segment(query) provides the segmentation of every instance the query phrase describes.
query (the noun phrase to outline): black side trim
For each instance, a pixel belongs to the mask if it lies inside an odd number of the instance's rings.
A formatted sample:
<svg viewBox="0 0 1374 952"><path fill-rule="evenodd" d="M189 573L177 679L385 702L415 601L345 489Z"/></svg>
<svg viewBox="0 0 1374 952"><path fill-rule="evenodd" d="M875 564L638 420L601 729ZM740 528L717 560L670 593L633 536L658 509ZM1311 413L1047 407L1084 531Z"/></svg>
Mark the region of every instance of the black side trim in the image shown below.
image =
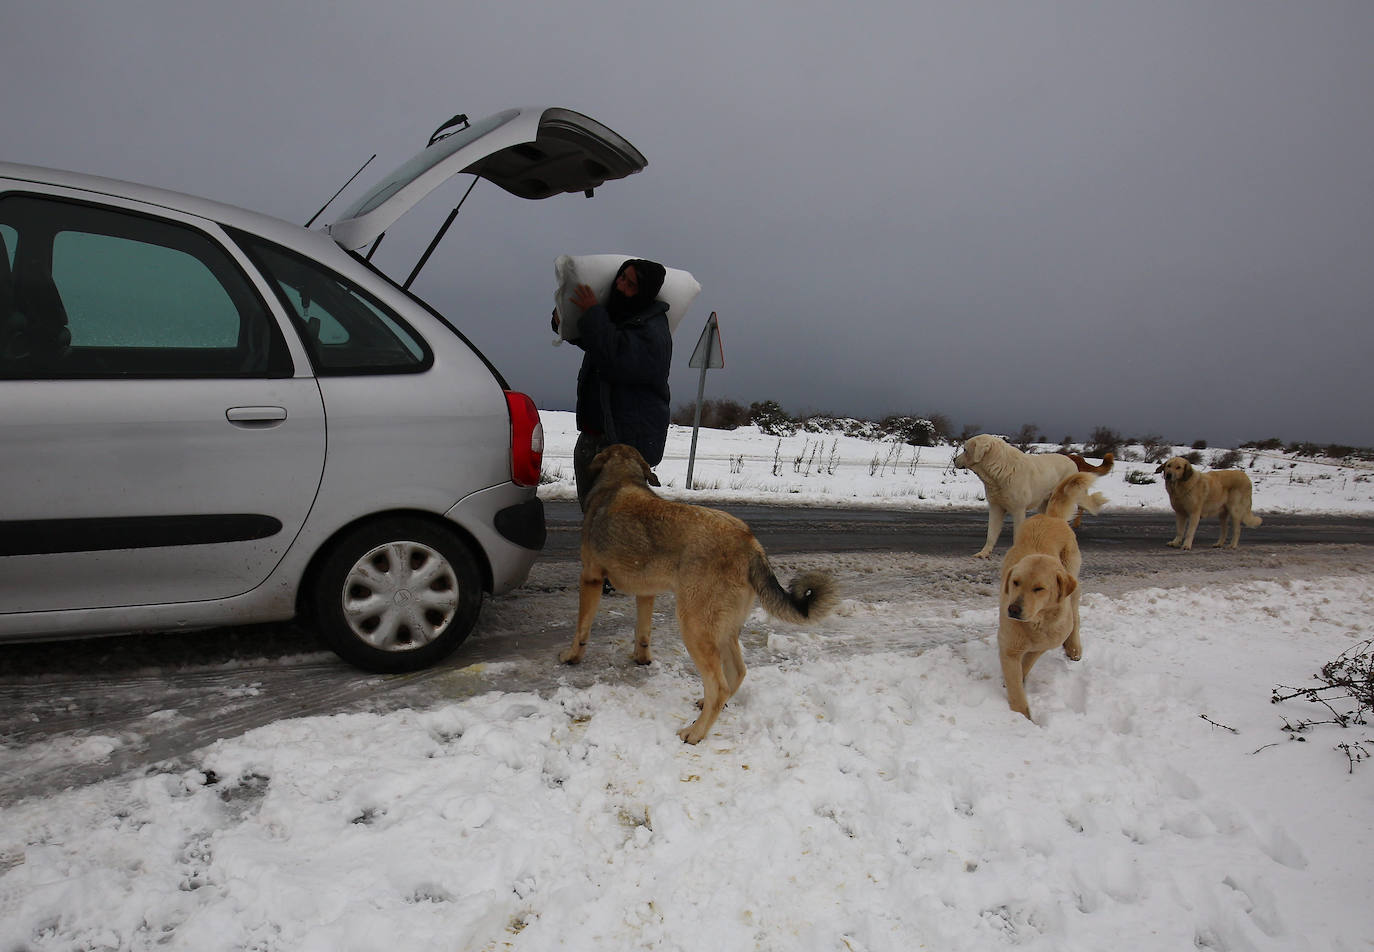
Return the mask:
<svg viewBox="0 0 1374 952"><path fill-rule="evenodd" d="M31 555L224 543L269 538L283 529L281 521L269 516L254 514L201 515L0 521L0 556Z"/></svg>
<svg viewBox="0 0 1374 952"><path fill-rule="evenodd" d="M501 510L495 514L493 526L507 540L522 547L538 551L543 549L547 534L543 503L537 496L527 501Z"/></svg>

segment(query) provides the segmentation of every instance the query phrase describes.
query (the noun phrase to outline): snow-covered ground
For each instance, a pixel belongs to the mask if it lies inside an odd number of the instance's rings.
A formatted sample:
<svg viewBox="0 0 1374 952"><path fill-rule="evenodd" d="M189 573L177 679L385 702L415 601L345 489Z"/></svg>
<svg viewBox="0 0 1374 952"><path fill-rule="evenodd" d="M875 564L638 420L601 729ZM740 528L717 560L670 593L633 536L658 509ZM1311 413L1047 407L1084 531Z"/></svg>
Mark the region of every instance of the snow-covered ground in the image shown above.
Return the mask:
<svg viewBox="0 0 1374 952"><path fill-rule="evenodd" d="M655 664L600 682L530 694L492 691L427 709L286 720L207 747L189 762L14 804L0 811L0 952L58 949L339 950L978 950L1366 950L1373 949L1374 765L1352 763L1337 743L1374 745L1374 729L1315 728L1297 743L1282 722L1324 713L1297 702L1270 704L1275 684L1307 684L1320 665L1370 636L1374 586L1364 565L1333 576L1188 585L1084 596L1084 660L1047 655L1030 678L1031 723L1008 710L995 652L996 601L923 589L917 560L877 555L805 557L849 583L836 616L811 626L787 627L756 611L744 630L749 676L704 743L687 748L674 732L695 716L696 673L675 637L670 605L659 605ZM880 467L886 445L821 437L826 467L795 464L808 436L784 439L773 476L776 437L702 431L691 498L829 505L981 507L977 478L948 470L949 447ZM1374 511L1368 470L1265 456L1252 469L1257 511ZM634 611L612 599L603 608L584 668L628 654ZM1114 505L1167 510L1162 483L1130 485L1125 474L1154 466L1124 461L1098 484ZM549 497L571 497L570 414L547 413ZM689 431L675 429L661 473L668 494L683 496ZM1186 555L1161 548L1159 558L1228 559L1207 547ZM495 680L500 662L464 673Z"/></svg>
<svg viewBox="0 0 1374 952"><path fill-rule="evenodd" d="M802 432L786 437L769 436L750 426L731 431L700 430L692 469L693 501L712 500L740 503L897 507L910 509L981 508L985 505L981 483L971 472L952 469L956 446L914 447L890 441L877 442L839 434ZM1374 463L1347 463L1267 452L1242 451L1242 467L1253 479L1255 512L1374 513ZM1153 474L1157 464L1126 456L1143 457L1141 446L1124 447L1111 472L1100 478L1095 488L1109 497L1114 508L1170 510L1162 478ZM571 458L576 433L573 413L541 411L546 437L545 478L552 481L540 491L545 498L575 499ZM683 498L691 447L691 427L672 426L665 458L656 469L666 495ZM1225 448L1202 450L1202 469ZM1037 452L1054 452L1059 446L1037 445ZM1192 453L1189 446L1176 446L1174 453ZM1213 521L1199 536L1199 541L1216 526Z"/></svg>

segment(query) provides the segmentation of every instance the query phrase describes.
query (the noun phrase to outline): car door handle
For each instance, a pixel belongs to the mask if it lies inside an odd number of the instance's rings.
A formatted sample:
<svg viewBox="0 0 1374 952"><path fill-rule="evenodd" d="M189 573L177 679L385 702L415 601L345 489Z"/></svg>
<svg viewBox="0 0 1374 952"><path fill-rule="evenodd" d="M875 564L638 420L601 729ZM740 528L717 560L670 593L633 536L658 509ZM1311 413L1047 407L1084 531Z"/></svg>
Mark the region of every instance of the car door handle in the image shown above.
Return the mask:
<svg viewBox="0 0 1374 952"><path fill-rule="evenodd" d="M227 408L226 417L231 424L246 428L275 426L287 418L287 411L284 407L272 406L244 406Z"/></svg>

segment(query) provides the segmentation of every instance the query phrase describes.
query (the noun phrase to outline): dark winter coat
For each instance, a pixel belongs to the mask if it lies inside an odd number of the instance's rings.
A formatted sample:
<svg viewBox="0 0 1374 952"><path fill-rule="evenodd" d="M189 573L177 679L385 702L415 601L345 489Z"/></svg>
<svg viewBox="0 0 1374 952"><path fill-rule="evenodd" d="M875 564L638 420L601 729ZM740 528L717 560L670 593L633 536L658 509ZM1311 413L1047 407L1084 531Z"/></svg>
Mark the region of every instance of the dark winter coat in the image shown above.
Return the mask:
<svg viewBox="0 0 1374 952"><path fill-rule="evenodd" d="M672 338L666 315L668 304L653 300L618 321L600 303L584 311L578 323L580 337L575 343L585 351L577 382L576 420L579 431L603 435L608 442L624 443L635 447L652 467L663 459L670 414L670 394L668 382L672 353Z"/></svg>

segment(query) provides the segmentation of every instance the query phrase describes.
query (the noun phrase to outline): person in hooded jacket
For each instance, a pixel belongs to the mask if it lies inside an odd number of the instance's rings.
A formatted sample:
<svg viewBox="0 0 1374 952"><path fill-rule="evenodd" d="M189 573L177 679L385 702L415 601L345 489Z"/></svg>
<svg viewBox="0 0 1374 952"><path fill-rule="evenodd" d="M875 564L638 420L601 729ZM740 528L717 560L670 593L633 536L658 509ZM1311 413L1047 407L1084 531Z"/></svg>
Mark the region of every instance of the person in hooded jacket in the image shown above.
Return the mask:
<svg viewBox="0 0 1374 952"><path fill-rule="evenodd" d="M577 380L576 419L579 435L572 455L578 500L584 510L591 481L588 470L595 455L610 444L621 443L635 447L652 467L663 459L670 416L669 375L673 343L667 318L668 304L656 299L666 275L663 265L643 259L629 259L619 267L604 306L588 285L576 286L571 300L582 312L578 325L580 337L572 342L585 351ZM556 332L560 321L555 309L552 326Z"/></svg>

